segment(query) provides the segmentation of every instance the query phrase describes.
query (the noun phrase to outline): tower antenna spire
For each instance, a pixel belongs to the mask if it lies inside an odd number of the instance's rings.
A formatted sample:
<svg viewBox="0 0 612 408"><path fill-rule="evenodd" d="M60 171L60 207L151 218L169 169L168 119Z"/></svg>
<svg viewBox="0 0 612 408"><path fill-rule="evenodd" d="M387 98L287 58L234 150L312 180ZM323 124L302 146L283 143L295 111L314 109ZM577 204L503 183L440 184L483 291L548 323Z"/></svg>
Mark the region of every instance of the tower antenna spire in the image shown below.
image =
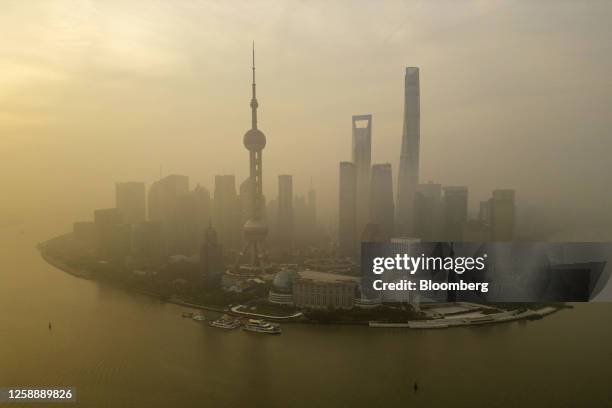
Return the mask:
<svg viewBox="0 0 612 408"><path fill-rule="evenodd" d="M255 55L254 40L252 43L252 62L253 80L253 84L255 84Z"/></svg>
<svg viewBox="0 0 612 408"><path fill-rule="evenodd" d="M252 112L252 128L257 130L257 111L258 103L256 97L256 93L255 70L255 55L254 40L252 46L252 97L250 105Z"/></svg>

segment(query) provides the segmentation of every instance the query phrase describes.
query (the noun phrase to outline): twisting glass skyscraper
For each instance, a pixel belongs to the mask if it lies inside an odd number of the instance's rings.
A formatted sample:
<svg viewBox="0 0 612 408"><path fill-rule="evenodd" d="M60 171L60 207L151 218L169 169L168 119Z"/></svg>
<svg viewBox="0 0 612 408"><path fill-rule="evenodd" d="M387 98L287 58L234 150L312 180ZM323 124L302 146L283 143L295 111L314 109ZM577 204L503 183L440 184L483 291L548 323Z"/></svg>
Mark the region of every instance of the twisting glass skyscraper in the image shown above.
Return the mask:
<svg viewBox="0 0 612 408"><path fill-rule="evenodd" d="M402 141L400 160L400 166L398 176L398 182L396 214L396 221L398 225L398 232L402 235L413 233L414 200L419 181L419 160L420 138L420 98L419 67L407 67L405 75L405 90L404 117Z"/></svg>

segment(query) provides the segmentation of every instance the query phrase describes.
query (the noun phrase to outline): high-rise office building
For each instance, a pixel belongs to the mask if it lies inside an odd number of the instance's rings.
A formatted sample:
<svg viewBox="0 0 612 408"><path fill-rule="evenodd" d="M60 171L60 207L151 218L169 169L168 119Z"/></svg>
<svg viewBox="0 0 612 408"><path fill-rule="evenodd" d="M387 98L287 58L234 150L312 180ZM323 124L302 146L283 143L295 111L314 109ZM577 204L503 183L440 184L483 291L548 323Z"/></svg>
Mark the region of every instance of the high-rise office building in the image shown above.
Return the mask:
<svg viewBox="0 0 612 408"><path fill-rule="evenodd" d="M467 242L476 242L480 243L489 241L490 234L488 226L479 219L472 219L467 221L464 227L462 241Z"/></svg>
<svg viewBox="0 0 612 408"><path fill-rule="evenodd" d="M303 195L296 195L293 200L294 228L294 246L298 248L306 246L308 244L307 239L307 232L309 228L308 211L306 197Z"/></svg>
<svg viewBox="0 0 612 408"><path fill-rule="evenodd" d="M494 241L510 241L514 239L515 221L515 191L510 189L499 189L493 191L492 197L489 201L490 217L490 225L491 239Z"/></svg>
<svg viewBox="0 0 612 408"><path fill-rule="evenodd" d="M121 210L114 208L94 210L94 221L97 233L97 252L100 257L107 259L118 259L129 254L131 250L131 229L129 224L123 224L124 219Z"/></svg>
<svg viewBox="0 0 612 408"><path fill-rule="evenodd" d="M424 242L431 242L439 240L440 236L441 220L441 201L442 185L430 182L429 183L419 184L415 195L414 206L414 235L419 238Z"/></svg>
<svg viewBox="0 0 612 408"><path fill-rule="evenodd" d="M196 213L197 211L195 197L190 193L186 193L177 197L176 212L173 218L173 235L172 239L169 243L170 252L173 254L179 254L187 256L193 255L197 250L197 228L195 224Z"/></svg>
<svg viewBox="0 0 612 408"><path fill-rule="evenodd" d="M149 215L149 219L155 221L160 221L164 224L171 223L176 213L176 208L179 197L189 192L189 177L181 175L168 175L152 184L149 190L148 199Z"/></svg>
<svg viewBox="0 0 612 408"><path fill-rule="evenodd" d="M317 216L316 191L311 187L308 192L307 197L307 203L309 223L315 229L317 222Z"/></svg>
<svg viewBox="0 0 612 408"><path fill-rule="evenodd" d="M357 228L356 223L357 185L356 168L353 162L341 162L339 166L339 212L338 237L339 253L344 256L353 256L357 251Z"/></svg>
<svg viewBox="0 0 612 408"><path fill-rule="evenodd" d="M200 253L200 273L201 279L204 284L211 284L215 285L220 283L222 277L224 272L223 247L218 241L216 232L211 223L203 234L203 241Z"/></svg>
<svg viewBox="0 0 612 408"><path fill-rule="evenodd" d="M162 218L162 207L163 187L160 179L152 183L149 189L147 197L148 215L148 220L161 222Z"/></svg>
<svg viewBox="0 0 612 408"><path fill-rule="evenodd" d="M415 193L414 204L414 223L412 235L419 238L424 242L432 242L434 233L433 229L435 217L434 212L434 198L422 191L418 191Z"/></svg>
<svg viewBox="0 0 612 408"><path fill-rule="evenodd" d="M253 191L252 178L248 177L240 184L239 191L239 195L241 218L241 224L244 225L250 218L253 205L253 199L252 195Z"/></svg>
<svg viewBox="0 0 612 408"><path fill-rule="evenodd" d="M352 116L352 161L355 165L356 177L356 190L357 233L360 234L367 223L369 218L369 209L370 187L372 128L372 114L356 115Z"/></svg>
<svg viewBox="0 0 612 408"><path fill-rule="evenodd" d="M143 182L123 182L115 184L116 190L116 208L122 211L125 223L132 224L142 222L146 220L146 208L145 185Z"/></svg>
<svg viewBox="0 0 612 408"><path fill-rule="evenodd" d="M163 234L161 222L155 221L147 221L145 222L137 223L133 225L132 240L132 252L134 256L139 257L161 260L166 255L166 245Z"/></svg>
<svg viewBox="0 0 612 408"><path fill-rule="evenodd" d="M463 241L463 232L467 222L468 198L468 189L464 186L452 186L450 187L444 187L444 193L443 204L444 208L443 213L444 230L443 237L445 241Z"/></svg>
<svg viewBox="0 0 612 408"><path fill-rule="evenodd" d="M196 227L198 239L198 247L200 246L203 238L203 232L207 227L210 222L212 214L211 207L211 196L209 190L199 184L189 193L192 195L196 207L194 223Z"/></svg>
<svg viewBox="0 0 612 408"><path fill-rule="evenodd" d="M216 227L219 237L219 241L225 246L231 248L239 248L241 244L241 223L240 204L235 185L235 175L215 175L215 185L213 203L213 223Z"/></svg>
<svg viewBox="0 0 612 408"><path fill-rule="evenodd" d="M200 248L205 227L210 222L210 194L207 189L198 184L192 191L182 195L177 198L177 206L175 219L176 225L176 232L175 241L171 243L172 252L176 254L191 255L195 254Z"/></svg>
<svg viewBox="0 0 612 408"><path fill-rule="evenodd" d="M171 254L180 252L176 252L178 242L182 233L181 228L181 213L180 208L183 197L189 193L189 177L182 175L169 175L157 181L152 184L149 190L148 198L149 214L149 220L153 221L157 221L161 223L164 239Z"/></svg>
<svg viewBox="0 0 612 408"><path fill-rule="evenodd" d="M269 230L267 241L272 243L276 246L278 242L277 234L278 228L277 222L278 218L278 198L274 198L268 202L265 208L266 219Z"/></svg>
<svg viewBox="0 0 612 408"><path fill-rule="evenodd" d="M400 235L410 235L414 228L414 200L419 180L420 122L420 98L419 67L407 67L405 74L403 130L398 179L397 202L396 210L397 214L396 221Z"/></svg>
<svg viewBox="0 0 612 408"><path fill-rule="evenodd" d="M386 163L384 164L374 164L372 167L370 185L371 190L370 199L370 214L369 221L380 225L381 230L384 235L389 238L393 235L394 229L394 216L395 210L392 183L392 171L391 164Z"/></svg>
<svg viewBox="0 0 612 408"><path fill-rule="evenodd" d="M293 248L294 240L294 227L295 223L293 205L293 180L291 175L280 175L278 178L278 218L277 225L278 231L277 233L279 246L285 250L289 250Z"/></svg>
<svg viewBox="0 0 612 408"><path fill-rule="evenodd" d="M94 211L94 223L97 225L103 225L124 224L124 219L123 212L117 208L107 208L103 209L99 209Z"/></svg>
<svg viewBox="0 0 612 408"><path fill-rule="evenodd" d="M317 239L317 219L316 196L316 191L311 187L307 193L306 206L306 224L304 232L306 242L309 246L315 243Z"/></svg>
<svg viewBox="0 0 612 408"><path fill-rule="evenodd" d="M479 210L478 219L485 225L490 225L491 220L490 213L490 200L483 200L485 201L480 201L479 206Z"/></svg>
<svg viewBox="0 0 612 408"><path fill-rule="evenodd" d="M306 195L295 196L293 208L294 217L294 243L296 247L307 247L316 243L316 233L317 229L316 220L316 198L315 191L311 188Z"/></svg>

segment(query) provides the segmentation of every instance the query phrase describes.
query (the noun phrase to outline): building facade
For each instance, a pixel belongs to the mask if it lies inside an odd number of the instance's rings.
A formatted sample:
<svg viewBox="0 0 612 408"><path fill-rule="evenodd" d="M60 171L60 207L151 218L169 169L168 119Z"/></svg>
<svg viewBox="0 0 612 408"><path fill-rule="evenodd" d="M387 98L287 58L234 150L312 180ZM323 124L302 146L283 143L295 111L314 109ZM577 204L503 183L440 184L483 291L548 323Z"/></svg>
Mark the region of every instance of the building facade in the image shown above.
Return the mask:
<svg viewBox="0 0 612 408"><path fill-rule="evenodd" d="M451 186L444 188L443 211L444 226L443 231L443 240L448 241L462 241L463 237L463 232L467 222L468 210L468 188L464 186Z"/></svg>
<svg viewBox="0 0 612 408"><path fill-rule="evenodd" d="M122 211L125 223L132 224L146 221L146 203L145 184L142 182L123 182L115 184L116 194L116 208Z"/></svg>
<svg viewBox="0 0 612 408"><path fill-rule="evenodd" d="M293 179L291 175L279 175L278 180L278 193L277 234L279 246L285 250L292 250L294 243L294 230L295 224L293 202Z"/></svg>
<svg viewBox="0 0 612 408"><path fill-rule="evenodd" d="M356 209L357 233L360 234L363 228L368 221L369 215L370 184L371 162L372 126L372 114L352 116L352 161L355 165L356 177Z"/></svg>
<svg viewBox="0 0 612 408"><path fill-rule="evenodd" d="M129 254L131 250L131 229L129 224L123 223L123 213L118 208L109 208L107 209L99 209L94 211L94 221L96 228L97 239L96 240L97 248L97 253L100 258L107 259L119 259Z"/></svg>
<svg viewBox="0 0 612 408"><path fill-rule="evenodd" d="M170 254L176 253L180 253L180 249L177 245L182 234L180 219L181 215L182 200L189 192L189 176L172 174L162 178L151 185L148 196L149 220L161 223L163 233L166 246Z"/></svg>
<svg viewBox="0 0 612 408"><path fill-rule="evenodd" d="M358 290L359 277L307 270L298 272L290 269L286 269L278 272L275 277L269 295L269 301L273 303L291 305L304 309L320 310L341 309L352 309L355 305L355 300Z"/></svg>
<svg viewBox="0 0 612 408"><path fill-rule="evenodd" d="M162 260L161 259L165 257L166 251L165 243L162 226L159 221L148 221L140 223L134 224L132 230L132 254L137 257Z"/></svg>
<svg viewBox="0 0 612 408"><path fill-rule="evenodd" d="M385 164L375 164L372 166L370 187L370 214L369 221L380 225L383 233L390 238L394 232L394 221L395 209L393 192L392 171L391 164L387 163Z"/></svg>
<svg viewBox="0 0 612 408"><path fill-rule="evenodd" d="M215 285L220 284L224 271L223 246L218 242L216 230L210 224L204 233L204 237L200 253L200 271L201 281L205 284L210 284Z"/></svg>
<svg viewBox="0 0 612 408"><path fill-rule="evenodd" d="M356 169L354 163L350 162L341 162L339 168L339 203L338 246L340 255L345 256L353 256L357 250L357 211L356 207L357 199L357 192Z"/></svg>
<svg viewBox="0 0 612 408"><path fill-rule="evenodd" d="M397 213L396 220L398 227L398 232L402 235L409 235L413 232L414 208L414 199L419 181L420 137L420 84L418 67L407 67L405 72L403 129L398 178L397 201L396 209Z"/></svg>
<svg viewBox="0 0 612 408"><path fill-rule="evenodd" d="M240 203L236 190L235 179L235 175L215 175L215 183L213 203L213 222L219 235L219 241L225 246L231 248L238 248L241 246L242 238Z"/></svg>
<svg viewBox="0 0 612 408"><path fill-rule="evenodd" d="M499 189L493 191L491 199L489 201L491 241L511 241L514 239L516 206L515 205L515 191L510 189Z"/></svg>
<svg viewBox="0 0 612 408"><path fill-rule="evenodd" d="M431 242L440 240L442 188L441 184L430 183L419 184L414 201L414 235L425 242Z"/></svg>

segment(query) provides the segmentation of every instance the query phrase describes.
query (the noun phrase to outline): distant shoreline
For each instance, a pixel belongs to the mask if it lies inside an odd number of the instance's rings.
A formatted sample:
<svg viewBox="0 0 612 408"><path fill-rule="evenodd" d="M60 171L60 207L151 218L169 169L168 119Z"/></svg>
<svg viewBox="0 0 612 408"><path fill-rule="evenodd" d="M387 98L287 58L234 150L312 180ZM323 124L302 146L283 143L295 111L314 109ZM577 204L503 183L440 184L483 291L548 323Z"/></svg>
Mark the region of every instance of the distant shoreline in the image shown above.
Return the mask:
<svg viewBox="0 0 612 408"><path fill-rule="evenodd" d="M212 306L202 305L186 302L172 298L164 299L158 294L143 290L130 289L110 283L97 280L94 277L90 272L77 270L54 258L47 253L45 249L45 243L41 243L38 247L42 257L46 262L52 266L77 278L85 279L107 284L115 288L119 288L128 292L137 293L160 300L160 301L190 308L211 311L221 313L226 313L230 311L229 308L221 308ZM65 235L55 237L59 238Z"/></svg>

